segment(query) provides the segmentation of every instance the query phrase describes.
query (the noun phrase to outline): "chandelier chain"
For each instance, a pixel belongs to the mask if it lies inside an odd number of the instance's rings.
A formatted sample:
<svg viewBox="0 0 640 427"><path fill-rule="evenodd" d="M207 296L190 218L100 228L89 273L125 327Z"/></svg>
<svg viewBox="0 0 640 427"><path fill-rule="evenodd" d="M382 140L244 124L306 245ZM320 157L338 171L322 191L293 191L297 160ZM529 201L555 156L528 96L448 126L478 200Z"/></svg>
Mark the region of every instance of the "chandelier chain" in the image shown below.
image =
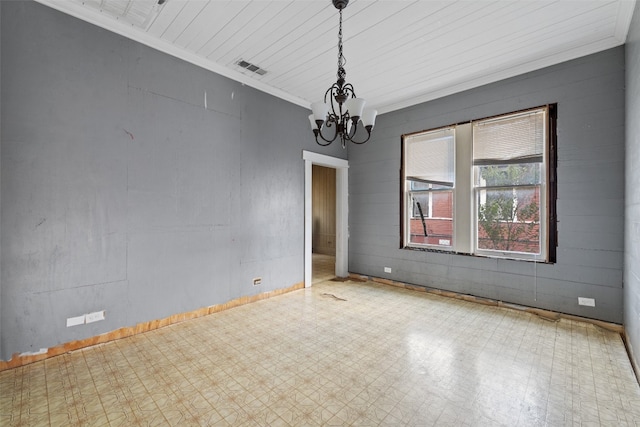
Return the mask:
<svg viewBox="0 0 640 427"><path fill-rule="evenodd" d="M342 38L343 34L342 29L342 8L339 11L339 21L338 44L338 78L340 78L340 74L343 69L346 62L346 59L343 54L343 45Z"/></svg>

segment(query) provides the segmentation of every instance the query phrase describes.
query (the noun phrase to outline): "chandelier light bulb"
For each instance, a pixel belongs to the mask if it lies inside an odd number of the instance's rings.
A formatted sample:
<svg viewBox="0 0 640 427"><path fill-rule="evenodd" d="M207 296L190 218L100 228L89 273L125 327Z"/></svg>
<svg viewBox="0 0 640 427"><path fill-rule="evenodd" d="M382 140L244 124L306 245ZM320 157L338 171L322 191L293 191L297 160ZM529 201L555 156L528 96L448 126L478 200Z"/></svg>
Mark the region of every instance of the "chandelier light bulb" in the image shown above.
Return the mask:
<svg viewBox="0 0 640 427"><path fill-rule="evenodd" d="M319 122L324 122L326 120L329 113L329 106L324 102L320 101L314 103L311 105L313 113L314 118L317 124ZM321 123L316 126L320 129L322 127L322 123Z"/></svg>
<svg viewBox="0 0 640 427"><path fill-rule="evenodd" d="M363 109L366 102L363 98L349 98L345 103L346 108L349 114L353 118L358 118L362 116Z"/></svg>
<svg viewBox="0 0 640 427"><path fill-rule="evenodd" d="M371 126L372 129L375 124L375 120L377 116L377 110L373 109L365 109L362 116L362 121L364 126L366 127Z"/></svg>
<svg viewBox="0 0 640 427"><path fill-rule="evenodd" d="M311 126L312 130L318 130L318 127L313 114L311 114L308 116Z"/></svg>

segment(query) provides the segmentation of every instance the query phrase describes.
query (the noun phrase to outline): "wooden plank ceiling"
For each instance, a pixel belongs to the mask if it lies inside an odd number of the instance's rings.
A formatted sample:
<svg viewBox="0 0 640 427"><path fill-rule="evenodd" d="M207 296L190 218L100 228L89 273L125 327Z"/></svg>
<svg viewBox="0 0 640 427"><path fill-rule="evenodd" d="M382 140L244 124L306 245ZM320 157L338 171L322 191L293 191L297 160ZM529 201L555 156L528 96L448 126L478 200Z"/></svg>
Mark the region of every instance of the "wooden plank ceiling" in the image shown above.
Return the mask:
<svg viewBox="0 0 640 427"><path fill-rule="evenodd" d="M475 0L469 1L437 0L352 0L343 13L344 50L348 80L369 105L383 113L415 104L624 44L636 0ZM326 89L336 80L338 13L329 0L237 0L231 1L211 0L154 0L38 0L39 2L203 67L305 107L322 97ZM261 75L237 65L241 59L267 72Z"/></svg>

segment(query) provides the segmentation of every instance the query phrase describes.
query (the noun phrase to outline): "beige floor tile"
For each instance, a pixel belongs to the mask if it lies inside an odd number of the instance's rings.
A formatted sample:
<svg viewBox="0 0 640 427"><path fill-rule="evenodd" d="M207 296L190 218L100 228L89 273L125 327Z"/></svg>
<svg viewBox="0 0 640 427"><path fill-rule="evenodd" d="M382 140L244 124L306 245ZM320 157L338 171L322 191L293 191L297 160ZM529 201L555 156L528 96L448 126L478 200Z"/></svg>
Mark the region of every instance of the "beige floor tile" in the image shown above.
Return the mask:
<svg viewBox="0 0 640 427"><path fill-rule="evenodd" d="M11 426L41 425L150 426L273 426L328 425L434 426L640 425L640 391L619 335L579 321L547 322L534 315L370 283L331 281L334 260L325 261L326 277L309 288L117 341L79 351L0 373L0 424Z"/></svg>

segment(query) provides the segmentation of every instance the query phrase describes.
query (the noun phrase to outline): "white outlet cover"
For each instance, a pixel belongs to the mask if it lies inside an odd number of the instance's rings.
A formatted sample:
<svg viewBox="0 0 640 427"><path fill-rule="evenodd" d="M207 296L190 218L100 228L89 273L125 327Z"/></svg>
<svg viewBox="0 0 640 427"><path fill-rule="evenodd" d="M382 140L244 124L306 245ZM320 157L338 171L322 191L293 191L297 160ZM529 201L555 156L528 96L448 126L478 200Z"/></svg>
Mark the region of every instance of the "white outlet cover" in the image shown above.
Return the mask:
<svg viewBox="0 0 640 427"><path fill-rule="evenodd" d="M94 312L90 313L86 315L86 323L90 323L100 321L105 319L105 312L103 309L102 311Z"/></svg>
<svg viewBox="0 0 640 427"><path fill-rule="evenodd" d="M69 327L84 324L85 322L85 315L81 315L83 316L79 316L67 318L66 323L66 327Z"/></svg>
<svg viewBox="0 0 640 427"><path fill-rule="evenodd" d="M595 307L595 299L591 298L579 297L578 300L579 305L584 306Z"/></svg>
<svg viewBox="0 0 640 427"><path fill-rule="evenodd" d="M386 273L390 273L392 272L392 268L388 267L384 267L384 272Z"/></svg>

